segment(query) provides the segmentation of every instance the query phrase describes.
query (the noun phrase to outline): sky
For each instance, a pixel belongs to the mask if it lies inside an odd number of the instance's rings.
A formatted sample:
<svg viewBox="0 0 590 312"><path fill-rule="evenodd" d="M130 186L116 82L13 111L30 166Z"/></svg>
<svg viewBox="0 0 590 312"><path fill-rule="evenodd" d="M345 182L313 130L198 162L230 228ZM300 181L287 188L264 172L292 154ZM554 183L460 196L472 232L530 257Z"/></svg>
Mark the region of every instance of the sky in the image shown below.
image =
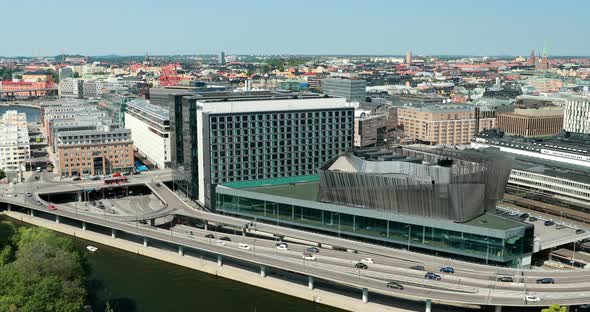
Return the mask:
<svg viewBox="0 0 590 312"><path fill-rule="evenodd" d="M326 0L125 0L0 0L0 21L5 29L0 36L0 56L51 56L59 54L110 55L216 54L223 50L228 54L324 54L401 55L410 50L416 55L528 55L533 48L540 53L546 41L549 55L590 55L590 26L587 15L590 10L590 1L583 0Z"/></svg>

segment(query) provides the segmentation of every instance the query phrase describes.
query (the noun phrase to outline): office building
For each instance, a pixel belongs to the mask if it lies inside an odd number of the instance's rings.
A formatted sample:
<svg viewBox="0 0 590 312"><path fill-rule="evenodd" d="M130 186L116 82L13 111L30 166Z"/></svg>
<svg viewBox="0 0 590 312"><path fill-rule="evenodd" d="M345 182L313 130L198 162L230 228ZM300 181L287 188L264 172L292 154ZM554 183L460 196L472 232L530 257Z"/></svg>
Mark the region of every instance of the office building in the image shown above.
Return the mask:
<svg viewBox="0 0 590 312"><path fill-rule="evenodd" d="M179 186L192 197L208 207L212 207L212 193L216 185L236 181L248 181L272 179L285 179L298 176L314 175L321 164L340 152L352 148L353 142L354 109L342 98L325 98L314 95L300 95L295 99L290 95L283 95L264 92L251 92L243 95L228 93L211 96L200 96L170 95L170 120L172 136L171 148L172 160Z"/></svg>
<svg viewBox="0 0 590 312"><path fill-rule="evenodd" d="M25 171L26 167L26 162L30 160L30 143L26 117L26 114L15 111L7 111L0 117L0 169L4 170L9 175L20 172Z"/></svg>
<svg viewBox="0 0 590 312"><path fill-rule="evenodd" d="M59 86L59 96L63 97L84 98L84 80L80 79L71 78L67 78L60 81Z"/></svg>
<svg viewBox="0 0 590 312"><path fill-rule="evenodd" d="M539 200L545 203L555 204L562 206L567 205L571 208L586 212L590 212L590 180L589 175L590 171L587 167L571 163L565 159L558 161L535 157L519 153L513 153L490 147L480 147L475 150L464 150L463 153L471 153L475 152L492 157L504 157L508 156L514 158L512 169L508 181L507 192L512 193L529 198Z"/></svg>
<svg viewBox="0 0 590 312"><path fill-rule="evenodd" d="M590 99L586 98L578 97L572 97L567 100L564 107L564 119L563 128L565 131L577 133L590 134Z"/></svg>
<svg viewBox="0 0 590 312"><path fill-rule="evenodd" d="M150 104L149 101L137 99L127 102L125 116L125 128L130 129L134 145L138 152L152 163L159 168L165 168L170 167L171 156L170 147L170 129L169 110L162 107Z"/></svg>
<svg viewBox="0 0 590 312"><path fill-rule="evenodd" d="M498 129L510 135L527 137L550 136L556 135L561 132L563 125L563 108L559 107L546 107L538 109L516 109L512 112L499 113L496 117L497 120L496 125Z"/></svg>
<svg viewBox="0 0 590 312"><path fill-rule="evenodd" d="M218 61L220 65L225 65L226 63L225 52L221 51L223 52L220 52L219 56L219 60Z"/></svg>
<svg viewBox="0 0 590 312"><path fill-rule="evenodd" d="M329 96L334 97L342 97L349 101L364 102L366 99L366 81L361 79L347 78L332 77L330 78L326 78L322 80L322 87L323 93Z"/></svg>
<svg viewBox="0 0 590 312"><path fill-rule="evenodd" d="M349 239L361 240L388 246L402 247L455 258L466 259L518 267L530 265L534 235L533 226L499 216L494 213L496 201L502 199L510 168L510 159L500 158L465 159L452 154L441 155L409 149L396 149L395 152L375 150L339 154L320 167L319 175L270 181L239 181L225 183L216 187L215 212L287 227L304 229Z"/></svg>
<svg viewBox="0 0 590 312"><path fill-rule="evenodd" d="M469 144L474 135L482 130L494 128L496 121L495 116L472 106L454 106L447 105L443 106L411 107L398 108L398 119L400 126L402 126L406 135L421 143L436 145L454 145Z"/></svg>
<svg viewBox="0 0 590 312"><path fill-rule="evenodd" d="M540 139L541 138L526 138L507 136L497 130L493 129L482 132L476 135L470 146L476 149L480 148L495 147L504 152L517 155L521 155L555 162L568 163L574 165L590 168L590 135L571 133L562 133L558 136Z"/></svg>
<svg viewBox="0 0 590 312"><path fill-rule="evenodd" d="M405 63L407 64L411 64L412 62L412 53L411 51L407 51L405 57Z"/></svg>
<svg viewBox="0 0 590 312"><path fill-rule="evenodd" d="M90 129L81 129L71 128L66 131L60 131L55 134L56 139L54 143L56 147L55 167L59 175L63 177L91 175L104 175L113 173L133 170L134 164L134 157L133 142L131 138L131 130L122 128L117 128L117 125L109 125L98 122Z"/></svg>
<svg viewBox="0 0 590 312"><path fill-rule="evenodd" d="M370 110L355 109L355 123L354 127L355 131L354 147L363 147L383 145L386 143L388 132L394 129L398 126L397 117L397 108L389 105L382 105L378 107Z"/></svg>

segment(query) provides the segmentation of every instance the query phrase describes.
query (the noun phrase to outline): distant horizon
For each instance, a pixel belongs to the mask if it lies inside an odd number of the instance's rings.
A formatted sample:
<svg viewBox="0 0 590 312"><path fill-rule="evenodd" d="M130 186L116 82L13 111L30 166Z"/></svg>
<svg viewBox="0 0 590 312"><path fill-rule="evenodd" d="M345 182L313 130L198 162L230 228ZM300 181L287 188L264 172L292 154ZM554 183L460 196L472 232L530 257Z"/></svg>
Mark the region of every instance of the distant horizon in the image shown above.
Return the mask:
<svg viewBox="0 0 590 312"><path fill-rule="evenodd" d="M70 0L49 1L42 0L8 1L2 4L4 25L11 25L11 30L3 33L0 55L8 57L27 55L35 57L65 54L138 56L147 53L155 55L186 55L216 54L224 50L227 54L260 55L280 55L284 54L307 55L402 55L411 50L417 55L462 56L528 56L532 48L539 54L545 49L551 57L590 55L590 42L585 39L590 29L586 16L590 9L590 2L583 0L527 0L523 1L499 0L484 3L467 0L438 1L434 0L401 1L371 0L360 2L352 0L302 0L292 3L269 0L246 1L228 0L222 2L185 0L127 0L104 0L97 2Z"/></svg>
<svg viewBox="0 0 590 312"><path fill-rule="evenodd" d="M218 53L182 54L155 54L147 53L147 57L217 57L219 53L224 52L226 57L229 56L237 56L241 57L248 56L255 57L259 56L264 57L393 57L404 58L406 54L289 54L285 53L271 54L251 54L229 53L220 50ZM412 56L415 58L430 57L456 57L460 58L465 57L472 57L507 58L512 58L523 57L528 58L531 54L511 55L484 55L456 54L420 54L412 52ZM82 57L93 58L142 57L146 57L146 54L117 54L95 55L69 54L65 54L67 56L78 56ZM7 55L0 55L0 58L54 58L63 54L57 54L53 55L44 55L40 56L22 55L9 56ZM548 55L548 59L571 58L590 58L590 55L565 55ZM540 55L535 52L536 57Z"/></svg>

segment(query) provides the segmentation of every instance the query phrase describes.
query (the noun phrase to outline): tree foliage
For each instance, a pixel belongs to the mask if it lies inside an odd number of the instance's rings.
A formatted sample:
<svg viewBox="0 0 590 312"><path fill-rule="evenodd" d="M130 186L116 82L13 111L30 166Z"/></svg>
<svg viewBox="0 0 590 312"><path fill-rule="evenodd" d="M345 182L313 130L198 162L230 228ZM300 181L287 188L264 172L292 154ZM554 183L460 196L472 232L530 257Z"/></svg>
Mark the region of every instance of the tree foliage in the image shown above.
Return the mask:
<svg viewBox="0 0 590 312"><path fill-rule="evenodd" d="M12 252L14 261L6 263L0 267L0 311L61 311L65 312L74 311L82 311L87 298L86 285L87 266L83 254L78 251L71 240L57 235L53 232L40 228L20 228L11 237L10 242L6 243L0 253L0 261L10 257ZM6 247L11 249L6 251Z"/></svg>
<svg viewBox="0 0 590 312"><path fill-rule="evenodd" d="M550 306L550 307L542 309L542 312L567 312L567 307L561 306L557 304L554 304Z"/></svg>
<svg viewBox="0 0 590 312"><path fill-rule="evenodd" d="M12 76L13 70L10 69L6 67L0 67L0 80L11 80L12 78Z"/></svg>
<svg viewBox="0 0 590 312"><path fill-rule="evenodd" d="M6 174L4 170L0 169L0 179L4 179L6 176ZM1 81L1 77L0 79Z"/></svg>

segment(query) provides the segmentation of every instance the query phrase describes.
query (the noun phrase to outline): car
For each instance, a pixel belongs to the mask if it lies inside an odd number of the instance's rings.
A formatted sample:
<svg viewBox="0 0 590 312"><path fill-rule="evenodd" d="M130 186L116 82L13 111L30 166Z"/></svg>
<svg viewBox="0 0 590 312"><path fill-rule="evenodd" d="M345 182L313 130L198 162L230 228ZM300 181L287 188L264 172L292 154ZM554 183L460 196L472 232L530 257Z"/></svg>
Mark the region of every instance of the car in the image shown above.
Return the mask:
<svg viewBox="0 0 590 312"><path fill-rule="evenodd" d="M555 224L556 223L550 220L548 220L544 222L544 225L547 226L551 226Z"/></svg>
<svg viewBox="0 0 590 312"><path fill-rule="evenodd" d="M40 173L42 170L42 168L41 167L37 167L36 170L36 172Z"/></svg>
<svg viewBox="0 0 590 312"><path fill-rule="evenodd" d="M315 261L316 259L316 257L314 255L310 254L304 254L303 257L304 260Z"/></svg>
<svg viewBox="0 0 590 312"><path fill-rule="evenodd" d="M24 194L26 195L24 196L28 197L32 197L32 193L28 192Z"/></svg>
<svg viewBox="0 0 590 312"><path fill-rule="evenodd" d="M334 246L331 248L335 251L339 251L346 252L349 250L347 248L337 247L339 246Z"/></svg>
<svg viewBox="0 0 590 312"><path fill-rule="evenodd" d="M360 262L367 264L374 264L374 260L371 258L362 258L364 259L360 260Z"/></svg>
<svg viewBox="0 0 590 312"><path fill-rule="evenodd" d="M274 246L276 246L276 249L281 250L288 250L288 244L284 243L278 243Z"/></svg>
<svg viewBox="0 0 590 312"><path fill-rule="evenodd" d="M161 182L160 184L159 182L154 185L157 187L161 187Z"/></svg>
<svg viewBox="0 0 590 312"><path fill-rule="evenodd" d="M48 210L52 210L53 211L57 210L57 207L55 205L51 204L48 205Z"/></svg>
<svg viewBox="0 0 590 312"><path fill-rule="evenodd" d="M529 218L530 215L527 213L522 213L524 214L520 215L520 218L524 220L528 218Z"/></svg>
<svg viewBox="0 0 590 312"><path fill-rule="evenodd" d="M142 173L138 171L135 171L130 174L132 175L139 175Z"/></svg>
<svg viewBox="0 0 590 312"><path fill-rule="evenodd" d="M450 267L442 267L440 270L440 272L445 273L449 273L453 274L454 272L454 268Z"/></svg>
<svg viewBox="0 0 590 312"><path fill-rule="evenodd" d="M436 280L441 280L441 276L432 272L427 272L424 277L425 279Z"/></svg>
<svg viewBox="0 0 590 312"><path fill-rule="evenodd" d="M248 250L250 250L250 246L249 245L244 243L240 243L238 246L239 249Z"/></svg>
<svg viewBox="0 0 590 312"><path fill-rule="evenodd" d="M37 201L37 205L39 205L39 206L44 204L40 201Z"/></svg>
<svg viewBox="0 0 590 312"><path fill-rule="evenodd" d="M71 180L76 181L81 181L81 179L78 175L77 177L75 177Z"/></svg>
<svg viewBox="0 0 590 312"><path fill-rule="evenodd" d="M418 270L420 271L424 271L425 269L425 267L421 265L418 265L410 267L410 269Z"/></svg>
<svg viewBox="0 0 590 312"><path fill-rule="evenodd" d="M128 176L132 173L128 172L123 173L124 176Z"/></svg>
<svg viewBox="0 0 590 312"><path fill-rule="evenodd" d="M231 239L229 237L225 236L220 238L219 239L219 240L226 241L231 241Z"/></svg>
<svg viewBox="0 0 590 312"><path fill-rule="evenodd" d="M387 283L386 286L388 288L394 289L403 290L404 287L400 284L394 281L391 281Z"/></svg>
<svg viewBox="0 0 590 312"><path fill-rule="evenodd" d="M147 220L139 220L139 223L143 224L147 224Z"/></svg>
<svg viewBox="0 0 590 312"><path fill-rule="evenodd" d="M38 176L36 176L34 177L37 182L40 178L39 176Z"/></svg>
<svg viewBox="0 0 590 312"><path fill-rule="evenodd" d="M100 180L100 177L98 176L92 176L91 175L90 180L97 181L95 180Z"/></svg>
<svg viewBox="0 0 590 312"><path fill-rule="evenodd" d="M354 267L358 269L368 269L368 266L366 264L359 262L357 263L356 263Z"/></svg>
<svg viewBox="0 0 590 312"><path fill-rule="evenodd" d="M315 247L308 247L304 250L308 253L315 254L315 253L319 253L319 248Z"/></svg>
<svg viewBox="0 0 590 312"><path fill-rule="evenodd" d="M505 277L500 277L499 276L498 281L503 282L508 282L512 283L514 281L512 277L504 276Z"/></svg>
<svg viewBox="0 0 590 312"><path fill-rule="evenodd" d="M191 229L190 231L189 229L188 234L192 236L193 235L194 235L193 231Z"/></svg>
<svg viewBox="0 0 590 312"><path fill-rule="evenodd" d="M554 284L554 282L555 282L553 278L540 278L542 279L537 279L536 282L538 284Z"/></svg>
<svg viewBox="0 0 590 312"><path fill-rule="evenodd" d="M516 211L510 211L509 214L511 216L516 216L520 215L520 213Z"/></svg>
<svg viewBox="0 0 590 312"><path fill-rule="evenodd" d="M219 240L215 243L217 243L217 245L221 246L225 246L225 242L221 240Z"/></svg>
<svg viewBox="0 0 590 312"><path fill-rule="evenodd" d="M541 299L537 296L531 295L525 295L524 298L525 302L539 302L540 300Z"/></svg>
<svg viewBox="0 0 590 312"><path fill-rule="evenodd" d="M577 229L575 233L578 234L584 234L585 232L585 230L581 229Z"/></svg>
<svg viewBox="0 0 590 312"><path fill-rule="evenodd" d="M556 229L560 230L561 229L565 228L565 225L561 224L557 224L556 227Z"/></svg>
<svg viewBox="0 0 590 312"><path fill-rule="evenodd" d="M208 235L207 233L204 237L206 238L213 239L216 237L214 235L209 233Z"/></svg>
<svg viewBox="0 0 590 312"><path fill-rule="evenodd" d="M534 222L538 220L538 218L533 216L531 216L531 218L530 216L528 220L531 222Z"/></svg>

